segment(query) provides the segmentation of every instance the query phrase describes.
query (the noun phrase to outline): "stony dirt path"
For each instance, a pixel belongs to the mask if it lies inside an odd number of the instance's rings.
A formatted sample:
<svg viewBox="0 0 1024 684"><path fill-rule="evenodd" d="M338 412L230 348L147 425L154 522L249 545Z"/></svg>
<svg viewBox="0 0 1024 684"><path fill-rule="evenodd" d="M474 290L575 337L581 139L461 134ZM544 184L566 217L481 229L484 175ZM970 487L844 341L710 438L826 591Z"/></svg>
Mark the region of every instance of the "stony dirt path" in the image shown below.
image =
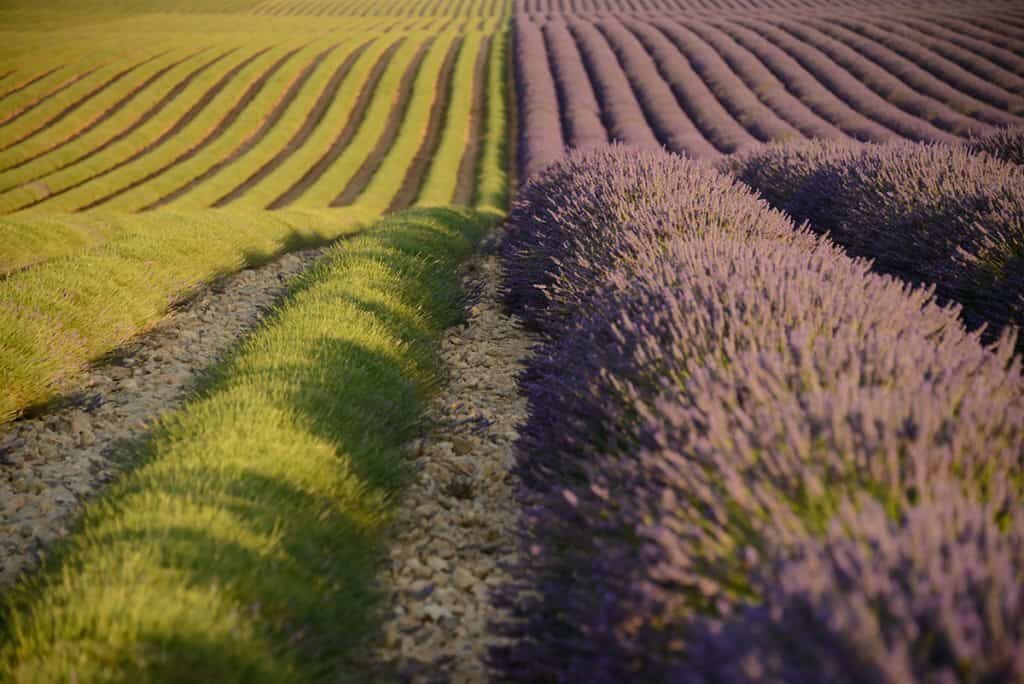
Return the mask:
<svg viewBox="0 0 1024 684"><path fill-rule="evenodd" d="M0 428L0 590L23 572L35 567L48 542L65 535L82 502L118 475L128 451L125 446L145 435L161 413L179 407L198 374L257 326L287 290L287 281L310 266L326 248L294 252L261 267L240 272L206 288L153 329L117 352L111 359L91 369L62 402L63 406Z"/></svg>
<svg viewBox="0 0 1024 684"><path fill-rule="evenodd" d="M525 419L526 405L517 388L517 375L535 339L502 311L498 295L501 278L500 264L487 245L467 266L466 288L478 292L466 324L452 329L442 341L442 354L450 375L448 384L433 400L427 412L436 427L430 434L408 446L418 472L401 505L381 578L388 591L387 614L374 659L382 671L403 682L484 682L490 679L483 657L495 639L486 628L498 615L489 594L507 579L502 567L514 559L517 547L515 533L519 508L514 498L512 474L515 426Z"/></svg>

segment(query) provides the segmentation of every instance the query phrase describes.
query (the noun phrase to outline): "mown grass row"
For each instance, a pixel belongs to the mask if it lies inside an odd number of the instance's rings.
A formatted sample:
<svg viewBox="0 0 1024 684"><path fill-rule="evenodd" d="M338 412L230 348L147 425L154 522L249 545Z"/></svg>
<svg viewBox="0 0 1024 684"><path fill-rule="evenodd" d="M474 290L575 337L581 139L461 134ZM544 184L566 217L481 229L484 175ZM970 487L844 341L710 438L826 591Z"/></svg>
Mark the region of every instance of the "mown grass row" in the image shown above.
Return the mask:
<svg viewBox="0 0 1024 684"><path fill-rule="evenodd" d="M25 407L46 400L84 365L156 322L175 299L204 281L266 260L280 252L333 239L357 230L372 216L354 209L346 213L303 211L271 213L211 211L199 212L156 212L139 215L73 215L45 217L30 225L30 235L44 235L44 228L55 228L70 236L88 235L90 222L112 238L98 247L17 272L0 281L0 387L0 421L8 420Z"/></svg>
<svg viewBox="0 0 1024 684"><path fill-rule="evenodd" d="M394 496L406 474L400 445L417 431L422 402L439 378L435 340L461 313L456 267L496 216L459 208L418 209L386 220L363 235L340 244L292 286L292 294L268 324L211 373L203 391L180 412L162 422L152 439L135 455L138 465L86 511L80 526L51 556L46 570L9 593L1 624L0 679L15 681L169 681L268 682L344 680L351 669L350 656L372 625L374 563Z"/></svg>

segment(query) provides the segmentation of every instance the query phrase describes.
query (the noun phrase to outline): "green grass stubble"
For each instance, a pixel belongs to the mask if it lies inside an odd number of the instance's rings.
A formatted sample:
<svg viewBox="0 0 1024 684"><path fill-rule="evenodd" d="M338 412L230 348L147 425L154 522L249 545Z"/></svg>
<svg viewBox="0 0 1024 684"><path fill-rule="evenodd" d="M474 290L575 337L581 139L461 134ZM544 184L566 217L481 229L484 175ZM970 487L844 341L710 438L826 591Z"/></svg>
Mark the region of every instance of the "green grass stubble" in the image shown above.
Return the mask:
<svg viewBox="0 0 1024 684"><path fill-rule="evenodd" d="M495 217L465 209L418 209L382 221L375 229L337 246L294 286L293 294L269 323L215 370L204 392L181 411L162 422L137 467L86 509L81 527L53 555L45 572L19 585L10 596L0 654L0 679L18 681L344 681L347 652L366 635L371 618L373 570L393 495L405 479L400 445L416 433L424 398L438 380L437 339L443 329L457 320L461 296L455 268Z"/></svg>
<svg viewBox="0 0 1024 684"><path fill-rule="evenodd" d="M193 212L158 211L139 214L99 214L51 216L46 220L63 225L68 236L97 234L109 240L97 247L51 260L0 279L0 408L0 425L28 406L49 399L67 378L91 361L155 323L176 299L201 283L300 247L316 245L356 231L374 216L356 206L343 211L291 210L278 213L213 210ZM29 222L27 230L39 229L37 222Z"/></svg>

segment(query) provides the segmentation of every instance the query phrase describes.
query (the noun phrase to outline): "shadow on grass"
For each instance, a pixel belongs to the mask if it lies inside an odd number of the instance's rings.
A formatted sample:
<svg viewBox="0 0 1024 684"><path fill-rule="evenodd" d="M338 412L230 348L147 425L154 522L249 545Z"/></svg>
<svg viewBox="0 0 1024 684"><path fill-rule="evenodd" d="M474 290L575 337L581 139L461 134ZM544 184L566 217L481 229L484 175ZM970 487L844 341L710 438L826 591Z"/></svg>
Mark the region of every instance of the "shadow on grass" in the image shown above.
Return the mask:
<svg viewBox="0 0 1024 684"><path fill-rule="evenodd" d="M416 210L381 222L376 229L335 246L324 260L296 282L285 304L261 330L208 373L195 400L164 422L130 460L138 465L87 510L76 531L52 553L44 571L12 590L0 624L0 679L145 679L149 681L340 681L364 679L359 646L372 631L377 594L373 580L392 500L407 476L400 446L415 434L425 396L437 380L436 339L461 313L456 267L494 219L466 210Z"/></svg>

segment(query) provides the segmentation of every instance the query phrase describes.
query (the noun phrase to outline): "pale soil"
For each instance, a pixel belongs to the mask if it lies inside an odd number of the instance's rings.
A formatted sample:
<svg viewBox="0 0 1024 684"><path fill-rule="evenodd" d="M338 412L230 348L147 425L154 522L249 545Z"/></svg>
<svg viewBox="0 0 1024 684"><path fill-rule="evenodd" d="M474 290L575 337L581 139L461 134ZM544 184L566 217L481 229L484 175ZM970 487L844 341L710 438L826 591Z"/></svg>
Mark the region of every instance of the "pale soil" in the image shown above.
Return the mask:
<svg viewBox="0 0 1024 684"><path fill-rule="evenodd" d="M466 290L478 292L478 300L469 308L467 324L451 329L442 342L442 353L449 372L448 384L433 400L427 413L437 427L428 435L408 446L418 472L401 505L388 558L380 574L389 596L383 634L377 644L376 661L391 677L410 682L483 682L491 679L484 657L495 640L487 625L502 617L491 601L491 593L508 579L503 567L515 559L517 548L516 530L519 514L512 473L517 425L525 419L526 402L518 393L517 376L535 339L503 312L498 293L502 276L497 257L485 254L476 257L467 266Z"/></svg>

